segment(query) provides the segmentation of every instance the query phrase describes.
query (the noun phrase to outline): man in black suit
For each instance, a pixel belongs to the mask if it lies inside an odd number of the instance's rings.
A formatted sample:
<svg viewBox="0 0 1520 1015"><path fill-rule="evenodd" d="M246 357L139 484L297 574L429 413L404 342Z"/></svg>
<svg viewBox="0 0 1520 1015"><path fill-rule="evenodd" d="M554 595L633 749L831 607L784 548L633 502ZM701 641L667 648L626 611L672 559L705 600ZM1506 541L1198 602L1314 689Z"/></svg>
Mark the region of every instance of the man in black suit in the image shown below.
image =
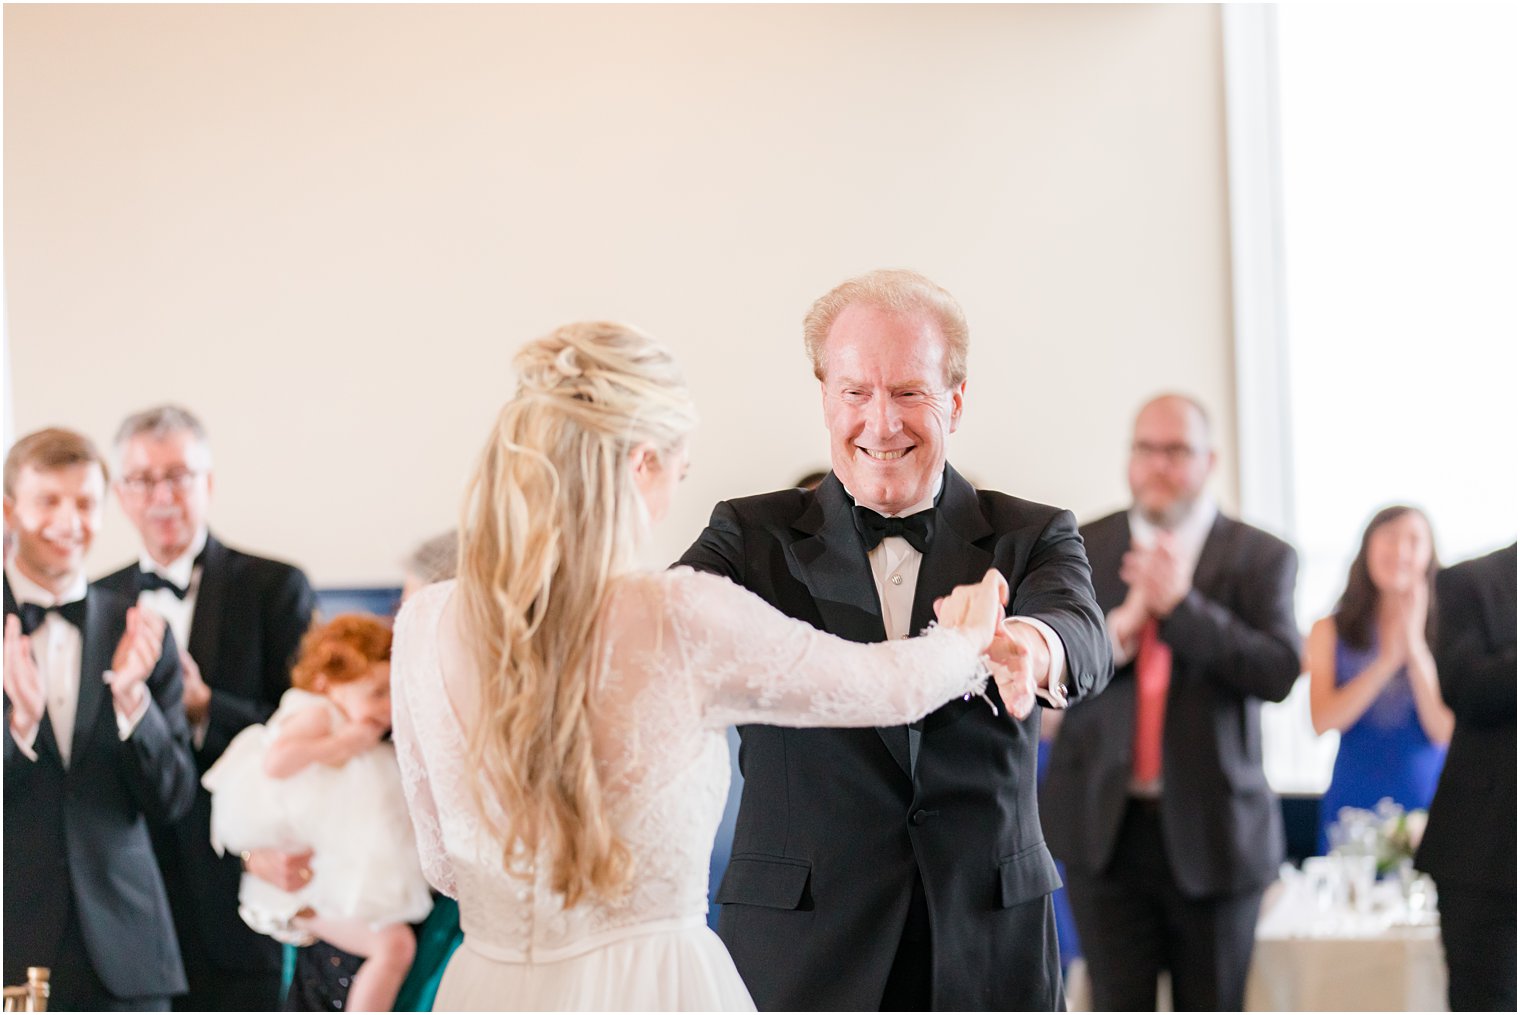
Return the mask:
<svg viewBox="0 0 1520 1015"><path fill-rule="evenodd" d="M1136 418L1129 468L1133 507L1082 527L1100 606L1105 610L1115 659L1114 681L1105 694L1070 710L1054 743L1041 800L1051 847L1066 865L1071 902L1091 975L1095 1010L1153 1010L1159 971L1170 970L1175 1010L1240 1010L1262 892L1274 879L1285 850L1279 802L1268 786L1262 764L1259 703L1285 699L1300 671L1300 638L1292 610L1297 556L1282 540L1221 514L1204 489L1216 459L1206 413L1190 398L1170 394L1147 403Z"/></svg>
<svg viewBox="0 0 1520 1015"><path fill-rule="evenodd" d="M832 470L815 491L796 489L721 503L681 563L727 576L789 615L852 641L869 642L918 634L932 621L935 597L996 567L1012 590L991 700L955 701L910 727L852 730L743 726L740 763L745 779L731 858L719 891L721 934L760 1009L1057 1009L1064 1003L1050 894L1060 883L1039 826L1034 797L1040 696L1058 706L1099 690L1112 668L1081 543L1071 513L973 487L945 462L945 441L959 424L965 392L966 324L951 295L912 272L880 271L846 282L815 303L804 327L831 437Z"/></svg>
<svg viewBox="0 0 1520 1015"><path fill-rule="evenodd" d="M230 549L209 532L206 521L213 484L211 451L202 423L181 407L161 406L133 415L120 426L115 445L121 473L114 486L122 508L142 538L140 560L100 580L97 584L163 616L185 651L181 656L185 674L184 707L191 723L196 769L204 774L241 729L269 718L289 684L289 667L315 608L315 596L304 574L292 566ZM282 957L279 943L248 928L238 914L238 887L245 860L237 856L218 857L210 844L210 796L199 786L191 813L171 827L155 828L155 844L165 877L186 968L189 993L174 1003L180 1010L265 1010L278 1007ZM310 856L257 851L246 858L249 871L290 889L310 878Z"/></svg>
<svg viewBox="0 0 1520 1015"><path fill-rule="evenodd" d="M1451 1010L1516 1010L1516 671L1517 547L1510 547L1444 570L1437 575L1436 601L1440 610L1434 648L1442 696L1455 715L1456 725L1415 864L1436 880Z"/></svg>
<svg viewBox="0 0 1520 1015"><path fill-rule="evenodd" d="M168 1010L168 996L184 990L184 977L164 887L152 850L148 820L174 821L188 811L197 778L190 755L177 652L162 622L126 600L87 585L83 563L101 516L106 481L104 463L87 439L68 430L50 429L25 436L12 447L4 464L4 517L15 551L5 568L4 923L4 982L23 982L28 965L50 967L54 1010Z"/></svg>

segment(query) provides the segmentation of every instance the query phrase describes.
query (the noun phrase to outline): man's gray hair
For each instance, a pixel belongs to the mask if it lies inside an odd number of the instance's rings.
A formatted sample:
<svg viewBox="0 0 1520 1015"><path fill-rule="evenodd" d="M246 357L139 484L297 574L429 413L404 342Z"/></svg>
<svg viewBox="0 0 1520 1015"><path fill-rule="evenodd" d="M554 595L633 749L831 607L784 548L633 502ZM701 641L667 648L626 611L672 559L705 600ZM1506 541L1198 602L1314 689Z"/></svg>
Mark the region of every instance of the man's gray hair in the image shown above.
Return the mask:
<svg viewBox="0 0 1520 1015"><path fill-rule="evenodd" d="M455 578L458 570L458 530L451 530L427 540L418 546L407 559L404 566L408 574L425 583L430 584Z"/></svg>
<svg viewBox="0 0 1520 1015"><path fill-rule="evenodd" d="M205 427L197 417L187 409L173 404L164 404L135 413L127 417L118 428L113 445L118 463L123 449L129 440L145 434L155 438L163 438L176 433L189 433L203 449L205 460L204 464L208 469L211 464L211 450Z"/></svg>

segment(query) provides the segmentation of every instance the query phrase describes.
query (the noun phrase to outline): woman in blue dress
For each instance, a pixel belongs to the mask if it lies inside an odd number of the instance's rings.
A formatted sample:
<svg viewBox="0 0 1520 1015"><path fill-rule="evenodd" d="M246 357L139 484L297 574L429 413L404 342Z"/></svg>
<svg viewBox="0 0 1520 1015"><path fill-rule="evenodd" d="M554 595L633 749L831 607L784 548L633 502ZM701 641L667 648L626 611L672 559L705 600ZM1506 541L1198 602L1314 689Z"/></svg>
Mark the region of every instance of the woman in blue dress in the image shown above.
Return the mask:
<svg viewBox="0 0 1520 1015"><path fill-rule="evenodd" d="M1409 506L1392 506L1379 511L1367 526L1336 610L1312 626L1306 647L1312 720L1317 733L1339 730L1341 739L1330 785L1321 802L1320 849L1326 849L1327 832L1342 807L1372 808L1386 796L1408 809L1429 808L1453 728L1453 714L1441 699L1435 664L1428 643L1435 612L1432 596L1437 565L1430 522L1422 512Z"/></svg>

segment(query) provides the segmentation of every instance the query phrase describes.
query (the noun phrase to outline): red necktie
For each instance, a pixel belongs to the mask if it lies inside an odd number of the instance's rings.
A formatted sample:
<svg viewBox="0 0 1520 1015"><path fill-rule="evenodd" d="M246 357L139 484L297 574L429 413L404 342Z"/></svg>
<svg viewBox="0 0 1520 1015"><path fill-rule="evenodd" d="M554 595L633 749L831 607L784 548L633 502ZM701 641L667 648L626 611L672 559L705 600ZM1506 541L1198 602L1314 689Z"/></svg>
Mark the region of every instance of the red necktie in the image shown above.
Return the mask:
<svg viewBox="0 0 1520 1015"><path fill-rule="evenodd" d="M1136 660L1136 725L1133 758L1133 778L1140 783L1150 783L1160 778L1162 771L1162 739L1165 720L1166 699L1171 673L1172 649L1159 638L1157 622L1152 618L1143 629Z"/></svg>

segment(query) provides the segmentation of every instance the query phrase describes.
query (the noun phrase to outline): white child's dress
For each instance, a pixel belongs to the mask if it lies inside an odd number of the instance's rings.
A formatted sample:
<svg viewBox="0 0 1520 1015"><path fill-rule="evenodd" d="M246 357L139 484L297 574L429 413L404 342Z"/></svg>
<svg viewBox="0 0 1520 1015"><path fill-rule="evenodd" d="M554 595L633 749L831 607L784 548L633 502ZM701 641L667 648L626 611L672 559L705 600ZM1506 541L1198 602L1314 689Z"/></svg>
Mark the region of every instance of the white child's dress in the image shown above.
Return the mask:
<svg viewBox="0 0 1520 1015"><path fill-rule="evenodd" d="M321 917L362 920L372 926L421 920L431 911L432 899L421 869L394 748L383 741L337 767L315 762L288 778L273 778L264 770L266 752L290 717L311 708L327 709L335 730L349 721L327 697L293 688L284 693L279 706L266 725L251 725L238 734L201 781L212 795L211 841L219 852L270 848L295 852L312 850L311 879L302 889L289 893L245 872L239 891L241 916L255 930L291 943L306 944L312 938L290 927L292 918L307 906Z"/></svg>

